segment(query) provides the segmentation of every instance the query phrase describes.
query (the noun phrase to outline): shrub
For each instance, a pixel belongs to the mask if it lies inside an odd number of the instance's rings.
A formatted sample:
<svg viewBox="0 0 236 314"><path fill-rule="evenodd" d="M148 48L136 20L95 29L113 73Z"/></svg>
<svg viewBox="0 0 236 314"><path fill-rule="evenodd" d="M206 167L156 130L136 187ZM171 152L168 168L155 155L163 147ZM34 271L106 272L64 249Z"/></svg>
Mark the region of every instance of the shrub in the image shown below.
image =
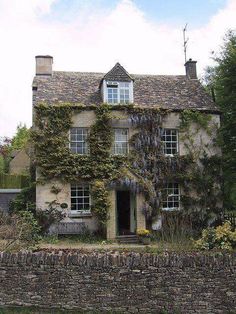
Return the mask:
<svg viewBox="0 0 236 314"><path fill-rule="evenodd" d="M29 187L22 189L22 191L17 195L15 199L13 199L10 203L10 211L15 212L24 211L26 210L35 213L36 205L35 206L36 194L36 190L35 183L32 183Z"/></svg>
<svg viewBox="0 0 236 314"><path fill-rule="evenodd" d="M57 223L63 219L65 215L64 216L63 212L58 209L59 205L62 209L67 207L69 206L65 203L60 204L58 203L54 200L48 204L48 208L44 210L42 210L40 209L36 211L36 218L41 228L41 233L44 235L48 233L49 229L52 224Z"/></svg>
<svg viewBox="0 0 236 314"><path fill-rule="evenodd" d="M195 247L198 249L203 250L220 249L231 250L235 248L236 246L236 231L232 231L231 224L227 221L222 225L215 228L210 227L202 231L202 237L196 241L195 242Z"/></svg>
<svg viewBox="0 0 236 314"><path fill-rule="evenodd" d="M18 213L14 213L10 215L2 212L0 212L0 237L2 245L1 248L3 250L16 248L16 247L20 248L32 246L36 244L40 238L39 234L40 228L36 220L31 212L27 211L22 211Z"/></svg>

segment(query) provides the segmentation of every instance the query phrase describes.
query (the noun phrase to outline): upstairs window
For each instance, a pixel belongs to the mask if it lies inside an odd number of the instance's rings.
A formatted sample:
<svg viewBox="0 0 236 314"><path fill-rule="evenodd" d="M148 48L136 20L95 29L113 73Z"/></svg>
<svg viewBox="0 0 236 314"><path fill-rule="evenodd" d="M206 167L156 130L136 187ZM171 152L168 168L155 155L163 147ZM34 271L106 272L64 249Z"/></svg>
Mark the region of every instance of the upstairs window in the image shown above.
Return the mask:
<svg viewBox="0 0 236 314"><path fill-rule="evenodd" d="M179 184L177 183L167 183L165 188L164 189L163 193L162 208L164 210L178 210L180 207L180 193Z"/></svg>
<svg viewBox="0 0 236 314"><path fill-rule="evenodd" d="M88 154L88 141L87 143L88 137L88 129L86 128L79 128L75 127L70 129L70 148L71 152L79 154Z"/></svg>
<svg viewBox="0 0 236 314"><path fill-rule="evenodd" d="M109 80L106 84L106 90L107 96L105 100L106 101L111 104L121 103L122 104L127 104L131 102L132 97L131 92L131 83L129 82L109 82Z"/></svg>
<svg viewBox="0 0 236 314"><path fill-rule="evenodd" d="M108 84L107 82L107 102L112 104L114 103L118 103L118 83L109 82L111 83Z"/></svg>
<svg viewBox="0 0 236 314"><path fill-rule="evenodd" d="M178 131L175 129L163 129L162 138L161 137L163 144L163 151L165 155L173 155L178 154Z"/></svg>
<svg viewBox="0 0 236 314"><path fill-rule="evenodd" d="M91 201L90 190L89 185L73 184L71 186L71 209L72 213L78 212L82 213L86 213L90 212L91 205Z"/></svg>
<svg viewBox="0 0 236 314"><path fill-rule="evenodd" d="M116 155L127 155L128 153L128 129L114 129L114 141L113 154Z"/></svg>

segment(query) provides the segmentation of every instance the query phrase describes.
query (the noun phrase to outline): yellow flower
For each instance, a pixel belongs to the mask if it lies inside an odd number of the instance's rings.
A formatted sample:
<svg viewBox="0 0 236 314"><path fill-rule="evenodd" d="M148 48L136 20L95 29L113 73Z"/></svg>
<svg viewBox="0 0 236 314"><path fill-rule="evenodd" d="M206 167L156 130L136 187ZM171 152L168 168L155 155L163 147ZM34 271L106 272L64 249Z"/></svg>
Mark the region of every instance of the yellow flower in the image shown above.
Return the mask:
<svg viewBox="0 0 236 314"><path fill-rule="evenodd" d="M137 235L140 236L146 236L150 235L150 231L146 229L137 229Z"/></svg>

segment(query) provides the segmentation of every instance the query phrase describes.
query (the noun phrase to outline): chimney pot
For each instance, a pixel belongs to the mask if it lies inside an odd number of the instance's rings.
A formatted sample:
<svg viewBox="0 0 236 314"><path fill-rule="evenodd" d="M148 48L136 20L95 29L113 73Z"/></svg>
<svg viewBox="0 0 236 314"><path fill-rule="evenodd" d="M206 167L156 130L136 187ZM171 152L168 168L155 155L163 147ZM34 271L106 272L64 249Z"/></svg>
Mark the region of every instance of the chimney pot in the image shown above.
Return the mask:
<svg viewBox="0 0 236 314"><path fill-rule="evenodd" d="M52 71L53 57L48 55L39 55L35 57L36 61L36 75L41 76L39 75L50 76L52 75Z"/></svg>
<svg viewBox="0 0 236 314"><path fill-rule="evenodd" d="M185 63L186 75L189 79L197 79L197 72L196 65L197 61L193 61L191 58Z"/></svg>

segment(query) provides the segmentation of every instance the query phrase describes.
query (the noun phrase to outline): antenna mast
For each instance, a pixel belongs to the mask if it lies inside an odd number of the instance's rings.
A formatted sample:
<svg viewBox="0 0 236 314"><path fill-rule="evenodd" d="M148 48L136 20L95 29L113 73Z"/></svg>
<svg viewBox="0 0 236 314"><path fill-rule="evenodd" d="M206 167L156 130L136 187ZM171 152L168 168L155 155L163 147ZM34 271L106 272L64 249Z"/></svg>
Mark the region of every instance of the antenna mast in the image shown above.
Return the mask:
<svg viewBox="0 0 236 314"><path fill-rule="evenodd" d="M184 50L185 64L187 60L187 43L189 39L190 38L186 38L187 26L188 24L186 23L185 27L183 29L183 35L184 43L183 48L184 46Z"/></svg>

